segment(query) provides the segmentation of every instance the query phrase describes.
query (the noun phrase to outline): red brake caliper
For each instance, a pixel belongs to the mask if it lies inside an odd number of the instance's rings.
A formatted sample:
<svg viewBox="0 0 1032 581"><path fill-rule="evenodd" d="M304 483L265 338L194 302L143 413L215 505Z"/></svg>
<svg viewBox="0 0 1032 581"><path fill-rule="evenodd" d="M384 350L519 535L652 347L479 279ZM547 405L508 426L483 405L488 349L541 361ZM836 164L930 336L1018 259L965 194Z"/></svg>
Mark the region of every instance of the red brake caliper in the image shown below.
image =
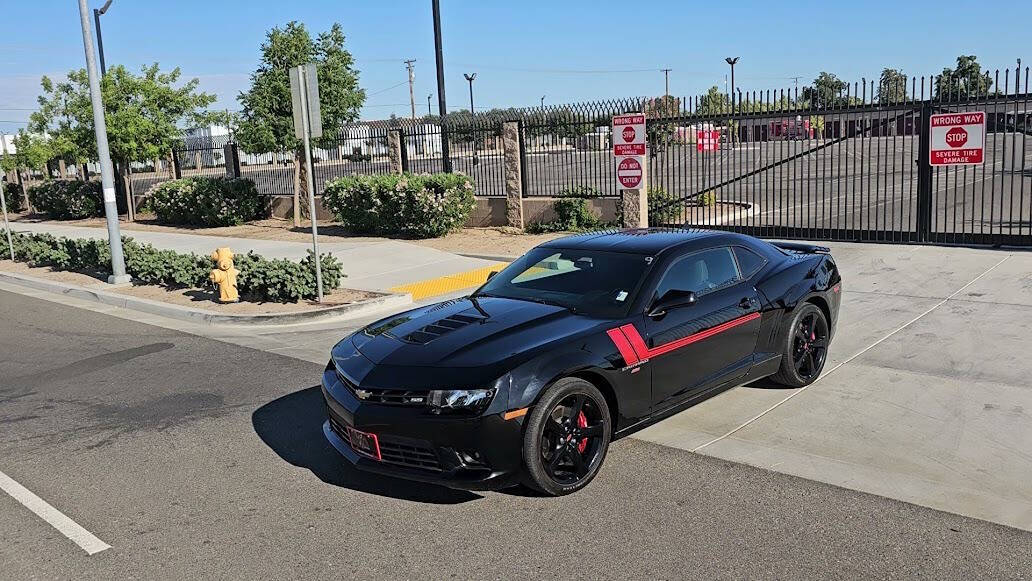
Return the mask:
<svg viewBox="0 0 1032 581"><path fill-rule="evenodd" d="M580 411L577 417L576 423L578 428L585 428L588 426L586 417L583 411ZM583 438L577 443L577 448L579 453L583 453L586 449L588 441L587 438Z"/></svg>

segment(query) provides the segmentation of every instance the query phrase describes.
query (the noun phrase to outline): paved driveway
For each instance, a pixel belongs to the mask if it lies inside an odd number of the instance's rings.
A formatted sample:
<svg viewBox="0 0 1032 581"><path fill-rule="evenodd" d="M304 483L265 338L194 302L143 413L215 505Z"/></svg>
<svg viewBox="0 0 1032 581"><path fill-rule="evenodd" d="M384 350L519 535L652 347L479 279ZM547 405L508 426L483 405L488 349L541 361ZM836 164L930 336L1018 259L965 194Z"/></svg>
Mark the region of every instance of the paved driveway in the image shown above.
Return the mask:
<svg viewBox="0 0 1032 581"><path fill-rule="evenodd" d="M785 390L762 382L726 392L635 435L645 440L1032 530L1032 355L1032 253L976 249L836 244L832 250L844 274L842 316L824 375L815 384L800 390Z"/></svg>

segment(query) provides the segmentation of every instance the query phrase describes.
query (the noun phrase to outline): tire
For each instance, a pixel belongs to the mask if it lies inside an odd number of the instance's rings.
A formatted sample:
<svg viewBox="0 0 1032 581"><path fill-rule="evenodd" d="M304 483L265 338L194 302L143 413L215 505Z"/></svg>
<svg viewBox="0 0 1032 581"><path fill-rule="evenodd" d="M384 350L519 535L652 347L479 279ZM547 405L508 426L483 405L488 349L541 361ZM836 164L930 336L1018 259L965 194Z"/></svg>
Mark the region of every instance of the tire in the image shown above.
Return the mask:
<svg viewBox="0 0 1032 581"><path fill-rule="evenodd" d="M774 382L791 387L801 387L811 384L820 376L827 359L828 347L830 342L828 321L822 310L812 303L805 303L792 313L780 334L782 360L779 371L771 377Z"/></svg>
<svg viewBox="0 0 1032 581"><path fill-rule="evenodd" d="M603 463L611 440L612 422L606 400L594 385L580 378L569 377L560 379L548 388L530 415L524 435L523 450L527 485L547 495L558 496L573 493L587 485L597 474Z"/></svg>

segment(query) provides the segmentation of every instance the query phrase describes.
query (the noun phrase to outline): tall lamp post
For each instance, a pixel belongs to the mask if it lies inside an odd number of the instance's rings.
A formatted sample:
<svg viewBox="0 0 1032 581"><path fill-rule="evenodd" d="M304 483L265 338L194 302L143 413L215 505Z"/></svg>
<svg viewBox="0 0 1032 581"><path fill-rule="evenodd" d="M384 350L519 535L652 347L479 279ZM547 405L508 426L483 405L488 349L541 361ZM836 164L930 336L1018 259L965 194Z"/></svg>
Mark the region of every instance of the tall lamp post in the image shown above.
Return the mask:
<svg viewBox="0 0 1032 581"><path fill-rule="evenodd" d="M99 9L94 9L93 12L96 29L97 41L97 47L100 63L101 76L106 75L106 69L100 21L100 16L106 13L112 2L112 0L107 0L103 6Z"/></svg>
<svg viewBox="0 0 1032 581"><path fill-rule="evenodd" d="M476 134L473 123L473 117L475 113L473 95L473 82L478 74L474 72L470 74L464 74L464 78L469 82L470 105L471 117L470 129L473 143L473 165L477 165L478 163L476 138Z"/></svg>
<svg viewBox="0 0 1032 581"><path fill-rule="evenodd" d="M132 279L126 272L118 221L118 214L115 197L114 179L109 150L102 98L100 87L100 80L96 66L86 0L79 0L79 8L94 122L98 158L101 168L103 202L107 225L112 266L112 273L107 282L114 284L128 283Z"/></svg>
<svg viewBox="0 0 1032 581"><path fill-rule="evenodd" d="M431 102L432 97L432 93L427 95L428 113L428 115L432 115Z"/></svg>
<svg viewBox="0 0 1032 581"><path fill-rule="evenodd" d="M543 107L544 101L546 97L546 95L542 95L540 98L540 106Z"/></svg>
<svg viewBox="0 0 1032 581"><path fill-rule="evenodd" d="M445 119L447 112L445 91L444 68L440 11L440 0L432 0L432 10L435 47L435 51L439 113L441 120L441 144L443 163L443 170L448 173L452 172L452 167L449 150L449 140L447 135Z"/></svg>
<svg viewBox="0 0 1032 581"><path fill-rule="evenodd" d="M735 103L735 96L734 65L738 62L740 57L728 57L724 60L730 65L731 73L731 111L733 115ZM730 135L732 148L736 147L737 136L732 133L732 135ZM734 131L734 130L731 126L730 119L729 121L729 130Z"/></svg>

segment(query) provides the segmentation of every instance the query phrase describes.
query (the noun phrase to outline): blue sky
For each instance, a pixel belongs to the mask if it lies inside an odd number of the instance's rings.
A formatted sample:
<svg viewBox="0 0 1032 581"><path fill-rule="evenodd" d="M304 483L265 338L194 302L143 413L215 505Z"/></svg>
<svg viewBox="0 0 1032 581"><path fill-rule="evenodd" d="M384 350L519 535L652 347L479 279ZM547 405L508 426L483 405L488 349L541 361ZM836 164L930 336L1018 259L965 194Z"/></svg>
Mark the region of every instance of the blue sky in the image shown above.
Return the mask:
<svg viewBox="0 0 1032 581"><path fill-rule="evenodd" d="M462 73L475 72L476 107L537 105L544 94L546 104L664 92L661 68L670 68L671 94L694 95L725 82L725 56L741 56L735 72L738 87L747 90L791 87L795 75L805 84L824 69L850 81L875 78L884 66L899 68L910 74L930 74L952 64L957 54L976 54L985 67L1014 67L1017 56L1032 64L1032 54L1021 54L1029 47L1027 23L1012 18L1028 12L1025 1L954 2L949 0L906 2L781 2L741 0L732 3L653 0L649 2L534 0L509 1L441 0L448 107L468 107L468 87ZM336 21L342 24L368 96L362 119L408 114L408 92L403 59L416 58L416 112L426 112L427 94L436 93L430 0L331 1L327 0L219 0L197 1L115 0L102 22L107 61L134 68L157 61L165 68L180 66L188 77L199 77L203 89L218 95L217 107L237 109L236 97L258 62L258 48L269 28L297 19L317 33ZM4 33L0 40L0 132L20 128L35 104L40 75L62 76L70 69L85 66L78 12L73 0L4 0Z"/></svg>

